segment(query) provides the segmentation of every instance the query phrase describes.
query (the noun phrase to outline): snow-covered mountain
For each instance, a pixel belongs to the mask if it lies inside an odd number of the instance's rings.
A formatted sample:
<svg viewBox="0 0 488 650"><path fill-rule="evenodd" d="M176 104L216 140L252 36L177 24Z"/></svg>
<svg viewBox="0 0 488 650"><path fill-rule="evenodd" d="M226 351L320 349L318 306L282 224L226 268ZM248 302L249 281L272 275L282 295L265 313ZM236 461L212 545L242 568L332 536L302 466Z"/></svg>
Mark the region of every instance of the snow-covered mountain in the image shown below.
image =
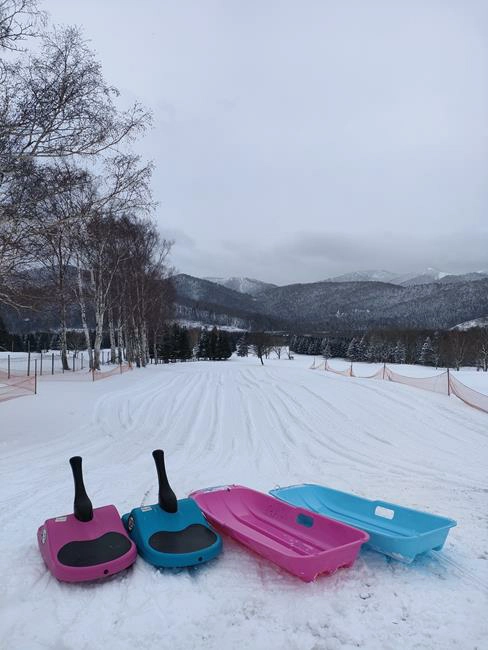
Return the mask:
<svg viewBox="0 0 488 650"><path fill-rule="evenodd" d="M400 284L404 286L412 286L416 285L427 284L441 280L445 277L452 274L430 267L419 273L417 272L402 274L397 277L394 282L396 284Z"/></svg>
<svg viewBox="0 0 488 650"><path fill-rule="evenodd" d="M367 270L363 271L352 272L329 278L328 281L333 282L362 282L367 281L386 282L395 283L395 280L398 276L398 274L385 270Z"/></svg>
<svg viewBox="0 0 488 650"><path fill-rule="evenodd" d="M486 279L488 278L488 272L484 271L477 271L479 272L474 272L457 275L447 275L443 277L440 281L444 283L451 283L468 282Z"/></svg>
<svg viewBox="0 0 488 650"><path fill-rule="evenodd" d="M473 328L488 328L488 315L487 317L483 317L463 322L450 329L461 331L466 331Z"/></svg>
<svg viewBox="0 0 488 650"><path fill-rule="evenodd" d="M412 286L428 284L435 282L441 282L446 284L488 279L488 271L482 271L459 274L454 274L431 267L424 269L403 273L394 272L382 269L375 269L355 271L327 278L327 282L337 283L356 282L375 282L386 283L404 286ZM240 293L256 296L271 289L276 289L277 285L251 278L231 276L233 277L205 277L204 280L214 283Z"/></svg>
<svg viewBox="0 0 488 650"><path fill-rule="evenodd" d="M245 277L206 277L205 280L215 283L238 292L254 296L268 289L275 288L276 285L251 278Z"/></svg>
<svg viewBox="0 0 488 650"><path fill-rule="evenodd" d="M369 270L352 272L329 278L328 282L383 282L405 286L412 286L432 283L437 282L452 283L485 279L488 277L488 273L483 271L456 275L431 267L421 271L418 270L405 273L396 273L386 270Z"/></svg>
<svg viewBox="0 0 488 650"><path fill-rule="evenodd" d="M409 284L397 284L377 281L335 282L329 281L273 287L254 296L232 290L217 283L182 274L173 278L176 294L176 315L178 319L220 324L246 329L248 322L253 329L261 328L290 331L302 328L336 331L343 330L392 327L444 329L485 316L488 312L488 280L451 282L434 281L429 283Z"/></svg>

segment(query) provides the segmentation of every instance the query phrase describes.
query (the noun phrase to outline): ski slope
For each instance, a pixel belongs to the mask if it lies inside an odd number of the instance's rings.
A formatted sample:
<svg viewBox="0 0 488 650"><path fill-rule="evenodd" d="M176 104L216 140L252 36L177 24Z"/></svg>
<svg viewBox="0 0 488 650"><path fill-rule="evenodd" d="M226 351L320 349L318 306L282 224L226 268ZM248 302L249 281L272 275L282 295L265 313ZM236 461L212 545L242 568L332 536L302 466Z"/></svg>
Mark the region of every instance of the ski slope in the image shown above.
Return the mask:
<svg viewBox="0 0 488 650"><path fill-rule="evenodd" d="M310 356L293 360L268 361L263 368L255 358L149 367L96 383L68 381L56 376L40 381L39 395L0 404L0 501L2 517L0 616L0 647L11 650L58 650L180 648L306 649L380 648L485 648L488 635L488 416L444 396L388 382L346 378L308 369ZM132 507L157 501L157 479L150 451L158 446L165 449L169 479L179 498L200 487L237 482L262 490L300 482L316 482L452 517L458 521L442 552L426 555L409 566L364 549L353 567L306 585L225 537L223 555L208 565L176 571L157 571L139 559L131 570L100 584L79 585L58 584L44 566L36 544L36 529L46 518L71 512L73 493L68 457L77 454L84 456L85 484L95 507L114 502L121 514Z"/></svg>

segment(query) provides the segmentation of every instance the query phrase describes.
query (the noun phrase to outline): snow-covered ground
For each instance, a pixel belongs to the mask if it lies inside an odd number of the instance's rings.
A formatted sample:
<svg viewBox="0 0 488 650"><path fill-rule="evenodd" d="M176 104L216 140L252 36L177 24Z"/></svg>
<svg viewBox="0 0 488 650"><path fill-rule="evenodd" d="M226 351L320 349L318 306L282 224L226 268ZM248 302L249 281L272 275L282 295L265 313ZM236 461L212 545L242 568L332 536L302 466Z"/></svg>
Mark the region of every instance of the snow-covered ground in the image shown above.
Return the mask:
<svg viewBox="0 0 488 650"><path fill-rule="evenodd" d="M2 518L0 617L0 647L15 650L124 648L247 648L260 649L420 648L485 649L488 636L488 416L448 397L393 383L343 377L309 369L311 357L297 357L293 360L268 361L263 368L255 358L154 366L95 383L41 379L38 395L0 403L0 499ZM114 502L121 512L157 500L157 479L150 451L158 446L166 450L169 479L180 498L199 487L236 482L263 490L305 481L322 483L372 498L380 498L456 518L445 547L407 566L364 549L353 567L306 585L225 537L223 555L208 565L189 570L159 572L139 559L132 569L103 583L86 585L59 584L45 569L36 544L36 529L45 518L71 512L73 493L68 457L78 453L84 457L85 483L95 506ZM472 373L488 394L488 374L466 371L459 378Z"/></svg>

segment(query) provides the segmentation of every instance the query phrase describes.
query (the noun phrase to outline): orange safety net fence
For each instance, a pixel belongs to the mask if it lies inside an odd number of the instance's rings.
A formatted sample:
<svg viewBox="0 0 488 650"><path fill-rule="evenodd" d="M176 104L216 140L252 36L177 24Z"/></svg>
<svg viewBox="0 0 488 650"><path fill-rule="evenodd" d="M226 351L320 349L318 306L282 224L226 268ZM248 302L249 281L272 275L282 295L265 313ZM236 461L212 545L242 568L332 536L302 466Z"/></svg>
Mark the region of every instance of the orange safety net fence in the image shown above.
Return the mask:
<svg viewBox="0 0 488 650"><path fill-rule="evenodd" d="M332 373L340 375L349 377L352 376L351 373L351 366L346 369L342 370L338 370L333 368L329 365L327 359L325 362L325 370L332 372Z"/></svg>
<svg viewBox="0 0 488 650"><path fill-rule="evenodd" d="M450 392L469 405L480 410L488 413L488 395L479 392L465 385L455 378L451 372L449 380Z"/></svg>
<svg viewBox="0 0 488 650"><path fill-rule="evenodd" d="M446 395L448 395L449 391L448 387L449 377L447 371L431 377L413 377L401 375L393 371L388 366L385 370L385 379L394 382L403 384Z"/></svg>
<svg viewBox="0 0 488 650"><path fill-rule="evenodd" d="M343 370L338 370L331 367L326 360L324 367L325 370L339 375L367 379L382 379L446 395L454 395L467 404L484 412L488 413L488 395L479 392L470 388L461 382L448 371L445 371L431 377L414 377L402 375L392 370L386 366L380 368L374 374L367 376L361 376L354 373L352 363L349 369Z"/></svg>
<svg viewBox="0 0 488 650"><path fill-rule="evenodd" d="M26 395L35 394L36 390L36 376L15 375L9 374L7 372L0 370L0 401L5 401Z"/></svg>
<svg viewBox="0 0 488 650"><path fill-rule="evenodd" d="M312 364L309 368L310 369L317 370L321 369L323 370L325 369L324 365L324 361L321 361L317 362L314 357L314 360Z"/></svg>
<svg viewBox="0 0 488 650"><path fill-rule="evenodd" d="M117 374L122 374L132 369L132 364L121 364L106 372L97 371L90 373L92 377L93 381L95 381L113 376Z"/></svg>
<svg viewBox="0 0 488 650"><path fill-rule="evenodd" d="M382 365L377 371L376 371L371 375L356 375L354 372L352 366L351 369L351 376L353 377L367 379L384 379L385 377L385 370Z"/></svg>

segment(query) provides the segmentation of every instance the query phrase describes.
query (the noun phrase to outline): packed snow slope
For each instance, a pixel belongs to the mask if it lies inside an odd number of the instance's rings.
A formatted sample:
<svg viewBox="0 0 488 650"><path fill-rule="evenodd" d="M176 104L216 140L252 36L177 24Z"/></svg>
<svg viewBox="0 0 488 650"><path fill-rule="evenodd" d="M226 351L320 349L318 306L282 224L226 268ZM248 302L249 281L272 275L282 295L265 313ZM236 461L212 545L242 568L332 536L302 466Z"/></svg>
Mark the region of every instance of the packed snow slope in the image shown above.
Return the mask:
<svg viewBox="0 0 488 650"><path fill-rule="evenodd" d="M388 382L346 378L308 369L310 358L267 362L263 368L255 358L149 367L96 383L41 379L38 397L27 397L1 404L0 500L2 517L0 616L0 647L11 650L67 650L176 648L312 649L485 648L488 635L488 416L448 397ZM157 482L151 452L156 446L166 450L168 475L179 498L196 488L236 482L262 490L300 482L315 482L451 517L458 521L442 552L432 552L408 566L364 549L353 567L305 584L224 536L224 552L218 560L191 570L159 571L138 559L133 568L102 583L81 585L60 584L47 571L36 546L36 529L47 518L71 512L73 493L68 457L82 454L87 488L95 507L114 502L121 514L135 506L157 502Z"/></svg>

